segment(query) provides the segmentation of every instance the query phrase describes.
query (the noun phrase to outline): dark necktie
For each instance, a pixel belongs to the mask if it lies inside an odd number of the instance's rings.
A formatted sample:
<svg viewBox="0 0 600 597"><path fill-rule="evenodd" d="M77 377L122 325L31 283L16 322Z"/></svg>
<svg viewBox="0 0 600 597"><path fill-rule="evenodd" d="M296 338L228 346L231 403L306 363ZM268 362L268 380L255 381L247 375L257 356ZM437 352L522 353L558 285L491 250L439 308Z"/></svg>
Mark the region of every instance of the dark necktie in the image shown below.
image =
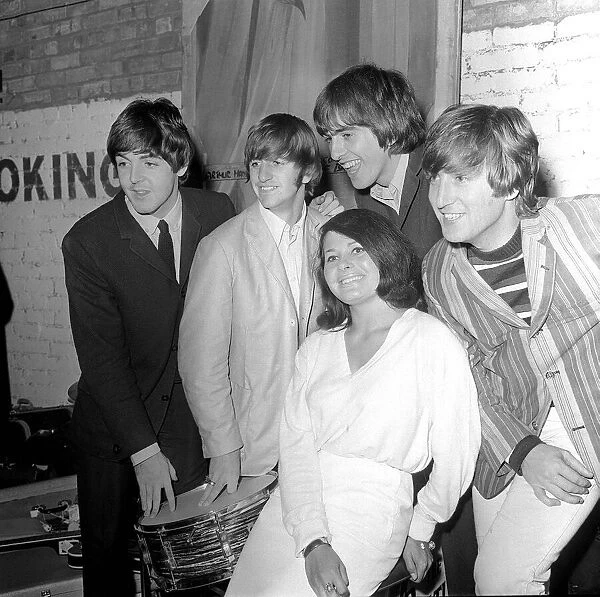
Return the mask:
<svg viewBox="0 0 600 597"><path fill-rule="evenodd" d="M164 220L160 220L158 223L158 227L160 232L158 244L158 252L168 266L173 278L176 279L176 275L173 244L171 235L170 235L168 223Z"/></svg>

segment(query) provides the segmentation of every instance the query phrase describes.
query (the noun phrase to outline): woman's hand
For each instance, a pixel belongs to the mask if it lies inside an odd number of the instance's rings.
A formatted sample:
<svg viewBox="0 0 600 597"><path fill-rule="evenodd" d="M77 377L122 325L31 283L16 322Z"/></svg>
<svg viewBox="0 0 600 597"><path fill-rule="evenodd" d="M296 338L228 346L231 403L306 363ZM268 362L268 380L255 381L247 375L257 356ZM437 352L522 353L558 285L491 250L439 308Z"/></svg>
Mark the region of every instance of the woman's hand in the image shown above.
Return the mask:
<svg viewBox="0 0 600 597"><path fill-rule="evenodd" d="M330 545L324 544L313 549L305 559L305 567L307 578L312 589L318 597L333 597L340 596L349 597L348 584L348 578L344 564Z"/></svg>
<svg viewBox="0 0 600 597"><path fill-rule="evenodd" d="M408 571L411 575L411 579L415 582L420 582L424 577L433 562L433 557L428 542L418 541L413 539L409 536L407 539L403 553L403 557Z"/></svg>

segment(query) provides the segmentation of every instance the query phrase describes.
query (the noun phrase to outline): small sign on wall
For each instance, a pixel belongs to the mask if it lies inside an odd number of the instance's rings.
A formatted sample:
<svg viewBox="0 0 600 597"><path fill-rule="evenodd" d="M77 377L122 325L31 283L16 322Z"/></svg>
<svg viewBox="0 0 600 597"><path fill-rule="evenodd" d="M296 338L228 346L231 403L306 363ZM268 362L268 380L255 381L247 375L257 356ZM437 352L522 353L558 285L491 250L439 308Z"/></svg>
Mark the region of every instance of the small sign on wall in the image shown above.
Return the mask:
<svg viewBox="0 0 600 597"><path fill-rule="evenodd" d="M238 180L247 181L247 171L243 163L233 163L231 164L218 164L205 166L205 178L207 182L216 182L228 180Z"/></svg>

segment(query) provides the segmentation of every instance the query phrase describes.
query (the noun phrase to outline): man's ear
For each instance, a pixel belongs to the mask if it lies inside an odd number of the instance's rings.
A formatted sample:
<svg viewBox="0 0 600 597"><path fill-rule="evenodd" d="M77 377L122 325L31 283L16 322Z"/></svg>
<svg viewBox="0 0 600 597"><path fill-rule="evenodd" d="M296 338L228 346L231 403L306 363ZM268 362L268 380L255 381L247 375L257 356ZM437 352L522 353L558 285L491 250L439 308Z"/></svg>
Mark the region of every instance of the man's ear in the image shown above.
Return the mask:
<svg viewBox="0 0 600 597"><path fill-rule="evenodd" d="M302 175L301 179L301 183L304 184L308 184L313 178L315 173L313 168L311 167L307 167Z"/></svg>
<svg viewBox="0 0 600 597"><path fill-rule="evenodd" d="M517 189L513 189L509 191L506 196L506 201L514 200L519 194L519 190Z"/></svg>
<svg viewBox="0 0 600 597"><path fill-rule="evenodd" d="M177 172L177 176L180 177L184 176L188 169L188 166L184 166L179 170Z"/></svg>

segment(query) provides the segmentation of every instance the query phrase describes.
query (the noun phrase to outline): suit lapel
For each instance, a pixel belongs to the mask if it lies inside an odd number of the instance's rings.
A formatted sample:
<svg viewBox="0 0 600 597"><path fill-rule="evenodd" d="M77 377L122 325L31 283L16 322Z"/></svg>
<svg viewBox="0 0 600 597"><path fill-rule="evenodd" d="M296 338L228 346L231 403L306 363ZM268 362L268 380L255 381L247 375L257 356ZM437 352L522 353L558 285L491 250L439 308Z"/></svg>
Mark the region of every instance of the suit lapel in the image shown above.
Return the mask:
<svg viewBox="0 0 600 597"><path fill-rule="evenodd" d="M543 325L547 319L552 302L555 285L556 257L556 252L549 242L543 225L539 217L531 220L522 220L522 243L528 287L532 310L530 336L535 334Z"/></svg>
<svg viewBox="0 0 600 597"><path fill-rule="evenodd" d="M188 200L185 189L181 189L182 203L182 223L181 242L180 265L179 277L182 288L187 281L192 263L195 253L202 228L202 223L193 207L193 200Z"/></svg>
<svg viewBox="0 0 600 597"><path fill-rule="evenodd" d="M167 278L172 279L172 275L167 265L160 256L156 248L148 236L129 212L125 203L125 197L121 190L113 201L114 213L121 238L129 243L130 250L149 265Z"/></svg>
<svg viewBox="0 0 600 597"><path fill-rule="evenodd" d="M246 223L245 232L250 247L256 255L280 286L290 302L295 307L293 296L281 257L271 234L259 211L258 202L255 202L244 211L246 214Z"/></svg>
<svg viewBox="0 0 600 597"><path fill-rule="evenodd" d="M421 166L423 147L419 146L409 156L408 164L405 175L398 215L400 222L401 229L405 223L411 208L417 196L421 183L419 176L421 170Z"/></svg>
<svg viewBox="0 0 600 597"><path fill-rule="evenodd" d="M313 210L308 208L304 229L304 240L301 281L300 290L300 302L299 309L300 321L304 323L301 332L301 342L308 334L312 312L315 307L315 298L316 286L314 273L314 269L316 265L317 253L319 238L319 229L320 222L313 219Z"/></svg>

